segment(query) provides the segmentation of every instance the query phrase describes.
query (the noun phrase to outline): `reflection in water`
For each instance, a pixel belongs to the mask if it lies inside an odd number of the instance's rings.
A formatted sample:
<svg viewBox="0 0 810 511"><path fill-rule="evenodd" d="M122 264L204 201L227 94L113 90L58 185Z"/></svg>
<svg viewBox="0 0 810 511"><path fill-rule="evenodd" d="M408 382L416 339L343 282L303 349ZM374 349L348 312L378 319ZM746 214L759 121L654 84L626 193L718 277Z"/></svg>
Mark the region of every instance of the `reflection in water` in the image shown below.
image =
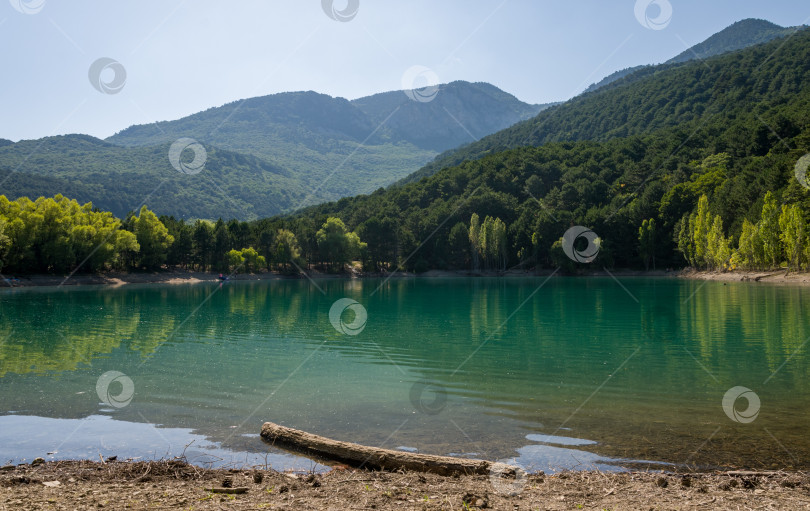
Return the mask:
<svg viewBox="0 0 810 511"><path fill-rule="evenodd" d="M344 440L386 447L407 446L429 453L475 453L490 459L517 457L526 466L541 469L613 466L633 460L651 460L696 467L806 468L810 442L803 433L810 393L807 357L802 348L810 333L810 320L806 314L809 289L655 279L561 278L539 279L393 279L380 286L381 280L323 280L316 287L304 280L185 285L152 285L97 288L6 290L0 292L0 410L0 420L85 420L76 431L73 457L83 456L105 428L116 431L125 424L192 435L225 452L263 455L268 447L254 440L265 419ZM733 386L749 387L761 398L761 414L750 424L734 423L720 407L724 393ZM359 335L344 335L329 324L328 310L341 297L358 301L368 312L367 324ZM115 370L133 380L133 401L117 410L102 404L95 392L99 376ZM0 428L0 458L41 456L49 447L35 438L11 452L20 430ZM143 438L122 438L115 449L146 456L157 453ZM412 389L427 381L442 406L421 406Z"/></svg>
<svg viewBox="0 0 810 511"><path fill-rule="evenodd" d="M598 442L591 440L568 437L553 435L545 435L531 434L525 436L528 440L547 444L551 444L573 446L595 445Z"/></svg>
<svg viewBox="0 0 810 511"><path fill-rule="evenodd" d="M144 460L167 459L184 456L190 463L202 466L218 467L223 466L240 467L265 465L282 466L294 471L325 470L327 467L320 466L305 458L278 451L266 453L255 452L256 449L237 451L223 449L201 436L180 428L159 428L150 424L115 421L109 417L92 415L80 420L74 419L58 419L29 416L8 415L0 418L0 428L5 436L16 438L15 442L5 443L3 449L4 458L16 461L31 461L39 453L48 460L75 459L94 459L117 456L121 459ZM243 439L244 445L253 444L257 446L262 442L257 434ZM81 432L70 436L69 432Z"/></svg>

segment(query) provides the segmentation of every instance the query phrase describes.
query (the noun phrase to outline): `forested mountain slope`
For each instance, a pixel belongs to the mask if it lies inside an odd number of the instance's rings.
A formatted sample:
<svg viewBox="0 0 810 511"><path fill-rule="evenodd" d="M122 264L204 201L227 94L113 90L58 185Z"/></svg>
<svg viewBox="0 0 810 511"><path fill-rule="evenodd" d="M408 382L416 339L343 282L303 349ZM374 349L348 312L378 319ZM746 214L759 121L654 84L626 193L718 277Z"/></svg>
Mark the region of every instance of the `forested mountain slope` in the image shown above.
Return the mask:
<svg viewBox="0 0 810 511"><path fill-rule="evenodd" d="M351 198L311 208L285 221L292 225L322 222L327 216L339 216L371 246L386 247L387 252L375 255L378 260L405 259L407 268L468 267L470 216L500 218L507 226L508 265L552 266L556 262L552 246L571 225L587 225L603 238L602 265L639 266L639 229L645 220L656 220L655 251L660 265L684 265L684 258L675 251L677 236L685 215L693 211L701 195L708 196L711 214L719 216L725 243L737 243L745 220L757 222L766 192L772 191L783 204L800 204L806 221L810 207L810 196L794 177L794 167L801 156L810 152L810 31L804 30L790 38L699 62L662 68L641 80L588 95L496 135L477 147L479 158L446 168L431 176L367 196ZM590 141L563 141L568 138L594 138ZM527 142L530 146L498 150Z"/></svg>
<svg viewBox="0 0 810 511"><path fill-rule="evenodd" d="M793 31L789 37L708 59L643 67L593 92L582 94L563 104L544 111L533 118L486 137L477 142L446 152L401 182L417 180L442 168L510 148L558 141L601 140L638 134L690 122L699 122L715 115L733 118L747 108L752 102L769 101L788 92L803 64L798 62L782 46L795 48L794 39L807 40L809 31L804 28ZM789 59L784 62L787 72L774 69L772 59Z"/></svg>

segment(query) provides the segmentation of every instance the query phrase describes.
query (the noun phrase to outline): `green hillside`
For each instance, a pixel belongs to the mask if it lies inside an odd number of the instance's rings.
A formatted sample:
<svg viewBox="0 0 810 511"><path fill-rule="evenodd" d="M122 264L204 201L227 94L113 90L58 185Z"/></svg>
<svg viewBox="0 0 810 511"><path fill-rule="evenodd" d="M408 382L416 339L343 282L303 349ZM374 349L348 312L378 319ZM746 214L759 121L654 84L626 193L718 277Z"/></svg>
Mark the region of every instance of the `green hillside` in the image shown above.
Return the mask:
<svg viewBox="0 0 810 511"><path fill-rule="evenodd" d="M710 37L704 41L689 48L680 54L665 62L665 64L680 63L698 59L704 59L770 41L774 39L791 35L800 27L782 27L765 20L748 18L737 22ZM639 65L617 71L588 87L584 92L591 92L642 69L650 65Z"/></svg>
<svg viewBox="0 0 810 511"><path fill-rule="evenodd" d="M785 37L794 33L800 27L782 27L766 20L749 18L737 22L710 37L704 41L690 48L665 63L678 63L696 59L703 59L746 48L750 46L765 43L777 38Z"/></svg>
<svg viewBox="0 0 810 511"><path fill-rule="evenodd" d="M229 221L184 223L164 216L161 222L144 208L139 218L110 223L107 228L131 232L142 249L136 253L132 236L120 231L121 242L111 246L98 267L155 267L165 264L223 271L253 271L267 267L292 274L309 265L335 272L360 259L366 270L503 269L559 268L570 271L622 267L676 268L688 265L706 269L810 269L810 188L800 183L795 169L810 162L810 30L786 39L689 64L675 64L625 84L617 83L580 101L597 100L589 111L575 102L580 125L597 130L585 120L605 122L604 109L628 110L625 128L639 132L624 137L617 127L606 140L556 141L504 150L443 169L416 182L252 222ZM12 271L29 271L31 258L36 258L35 270L56 271L87 252L89 235L100 236L89 209L56 196L55 200L0 202L0 251ZM59 178L69 188L73 169L58 166L60 155L73 153L76 158L112 150L109 161L96 163L112 170L126 164L115 146L87 137L62 137L39 142L45 146L28 159L44 158L40 179ZM165 179L173 198L197 189L205 174L165 178L165 145L153 157L152 190ZM248 157L211 148L211 160L225 167L242 164L241 176L251 173L264 178L288 178L276 169L262 167ZM563 243L563 234L576 225L592 230L596 248L592 264L576 264L569 252L586 247ZM65 229L66 225L41 220L58 206L80 227L59 238L51 227ZM0 147L0 154L13 152L19 162L34 154L29 144ZM52 242L62 243L66 257L52 262L48 248ZM528 134L544 140L554 138L552 133L536 130ZM235 183L227 173L215 177L222 186ZM149 148L128 148L132 151L155 151ZM146 154L130 154L146 162ZM153 234L164 240L152 244Z"/></svg>
<svg viewBox="0 0 810 511"><path fill-rule="evenodd" d="M486 137L477 142L446 152L401 182L410 182L435 173L439 169L507 149L527 145L538 145L552 141L601 140L639 134L666 127L704 119L716 114L728 115L745 110L746 103L757 100L761 95L785 86L784 79L793 81L793 77L770 77L772 64L767 63L767 56L777 50L785 39L749 48L759 55L758 59L766 65L743 70L734 68L742 57L735 53L704 61L695 61L631 68L632 72L593 92L580 95L565 103L542 112L533 118ZM744 40L743 34L774 35L773 31L750 32L743 29L751 26L763 28L761 23L779 27L759 20L744 20L718 34L727 34L720 39L729 43L722 48L730 48L731 42ZM740 96L718 95L718 91L745 84L752 86L740 90ZM782 34L807 34L807 29L783 29ZM719 48L713 42L706 47ZM707 52L698 45L697 50Z"/></svg>
<svg viewBox="0 0 810 511"><path fill-rule="evenodd" d="M312 92L287 93L249 99L210 109L179 120L131 127L104 141L80 134L17 142L0 140L0 192L10 198L48 196L60 193L82 202L90 202L121 217L144 201L158 213L184 218L237 218L244 220L275 215L305 206L377 189L411 173L439 152L468 139L485 135L533 115L544 106L525 104L494 86L480 83L455 82L442 86L433 102L421 103L410 100L401 90L350 101ZM169 144L185 136L202 142L209 153L205 171L195 176L181 175L170 166L167 155Z"/></svg>
<svg viewBox="0 0 810 511"><path fill-rule="evenodd" d="M604 238L600 265L640 266L638 232L645 220L655 219L654 252L660 266L682 266L686 259L676 251L678 231L702 194L708 197L712 215L719 216L724 244L736 244L746 221L757 222L766 192L773 191L783 204L800 204L807 223L810 209L810 193L793 178L796 161L810 150L810 31L802 31L791 38L694 63L659 68L648 77L579 98L472 146L480 157L442 170L429 177L381 192L314 207L286 221L293 225L306 220L318 225L329 216L338 216L372 246L388 247L376 260L398 261L410 269L469 267L469 233L471 214L501 219L507 226L504 249L507 266L551 266L565 262L552 247L570 225L587 225ZM601 139L605 141L564 142L575 137ZM501 147L520 144L538 145L500 151ZM395 229L379 230L379 225L395 225Z"/></svg>
<svg viewBox="0 0 810 511"><path fill-rule="evenodd" d="M298 206L305 196L304 192L288 171L257 158L208 146L205 167L199 174L191 175L180 173L171 166L168 158L169 144L146 147L123 148L86 135L68 135L8 144L0 147L0 188L7 197L27 196L31 197L50 196L57 192L82 202L92 202L94 206L122 217L145 202L154 210L186 218L239 218L248 219L278 214Z"/></svg>
<svg viewBox="0 0 810 511"><path fill-rule="evenodd" d="M247 99L211 109L177 120L129 127L106 140L121 146L143 146L170 142L180 137L189 137L217 147L259 157L287 169L302 188L310 191L309 204L372 191L406 176L426 163L439 152L506 127L537 113L542 107L524 103L491 85L454 82L440 87L435 99L424 103L412 101L401 91L389 92L351 101L313 92L294 92Z"/></svg>

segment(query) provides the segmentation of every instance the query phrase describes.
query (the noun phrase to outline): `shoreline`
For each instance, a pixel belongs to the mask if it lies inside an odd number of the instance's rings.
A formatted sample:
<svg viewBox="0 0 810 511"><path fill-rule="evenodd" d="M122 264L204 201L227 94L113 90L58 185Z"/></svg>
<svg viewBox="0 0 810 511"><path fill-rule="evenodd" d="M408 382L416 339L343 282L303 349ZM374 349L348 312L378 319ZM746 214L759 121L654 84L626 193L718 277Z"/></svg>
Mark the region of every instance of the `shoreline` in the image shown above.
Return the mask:
<svg viewBox="0 0 810 511"><path fill-rule="evenodd" d="M186 284L215 283L219 282L218 273L176 270L149 273L127 273L85 274L69 276L54 275L0 276L0 288L33 287L86 286L91 285L113 287L134 284ZM730 282L745 282L755 284L766 284L810 286L810 272L794 273L787 274L785 270L769 271L740 271L728 272L698 271L686 268L682 270L627 270L619 269L612 271L597 270L576 275L558 275L578 277L647 277ZM356 273L330 274L311 271L308 275L288 275L272 272L253 274L240 274L229 276L227 281L300 280L304 279L321 280L395 278L448 278L493 277L511 278L540 277L552 275L556 271L549 269L537 271L511 270L504 272L492 272L461 270L432 270L419 274L405 272L387 273Z"/></svg>
<svg viewBox="0 0 810 511"><path fill-rule="evenodd" d="M707 509L771 508L796 509L810 505L810 476L803 473L773 472L724 472L677 474L661 472L632 472L610 473L596 471L564 472L548 475L541 473L510 479L499 479L495 476L457 474L446 476L408 471L390 472L353 470L341 465L324 474L281 473L265 467L208 469L187 464L183 459L148 461L119 461L110 457L106 460L44 461L0 467L0 509L166 509L222 509L223 504L231 509L364 509L387 510L492 509L501 510L532 509Z"/></svg>

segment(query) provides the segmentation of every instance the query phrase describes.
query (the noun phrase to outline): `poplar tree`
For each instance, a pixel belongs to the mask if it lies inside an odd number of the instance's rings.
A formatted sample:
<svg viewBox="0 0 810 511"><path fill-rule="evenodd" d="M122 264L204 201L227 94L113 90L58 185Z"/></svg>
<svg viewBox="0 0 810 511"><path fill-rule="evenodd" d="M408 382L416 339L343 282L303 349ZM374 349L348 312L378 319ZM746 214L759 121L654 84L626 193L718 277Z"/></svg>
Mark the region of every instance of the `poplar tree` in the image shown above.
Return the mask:
<svg viewBox="0 0 810 511"><path fill-rule="evenodd" d="M695 249L694 256L696 265L704 267L708 267L711 263L709 252L708 237L712 224L712 220L709 210L708 199L706 195L702 195L698 202L697 212L692 224L692 237Z"/></svg>
<svg viewBox="0 0 810 511"><path fill-rule="evenodd" d="M729 245L729 240L724 236L722 219L719 215L715 215L712 225L709 231L707 243L707 263L711 268L723 270L726 269L731 255Z"/></svg>
<svg viewBox="0 0 810 511"><path fill-rule="evenodd" d="M737 249L733 257L735 265L747 269L757 268L761 263L761 259L757 253L756 247L758 243L758 233L757 226L747 219L744 219Z"/></svg>
<svg viewBox="0 0 810 511"><path fill-rule="evenodd" d="M476 270L479 268L479 255L481 251L480 238L481 227L479 218L477 213L473 213L470 222L469 236L473 265L473 269Z"/></svg>
<svg viewBox="0 0 810 511"><path fill-rule="evenodd" d="M764 263L770 267L774 267L778 265L781 259L781 243L780 236L779 219L780 211L777 205L775 196L770 191L765 194L761 219L759 225L759 229L761 240L763 247Z"/></svg>
<svg viewBox="0 0 810 511"><path fill-rule="evenodd" d="M782 245L783 251L787 259L788 270L792 269L797 270L800 268L803 248L806 244L806 229L800 207L796 204L791 205L783 205L781 209L781 214L779 218L780 238Z"/></svg>

